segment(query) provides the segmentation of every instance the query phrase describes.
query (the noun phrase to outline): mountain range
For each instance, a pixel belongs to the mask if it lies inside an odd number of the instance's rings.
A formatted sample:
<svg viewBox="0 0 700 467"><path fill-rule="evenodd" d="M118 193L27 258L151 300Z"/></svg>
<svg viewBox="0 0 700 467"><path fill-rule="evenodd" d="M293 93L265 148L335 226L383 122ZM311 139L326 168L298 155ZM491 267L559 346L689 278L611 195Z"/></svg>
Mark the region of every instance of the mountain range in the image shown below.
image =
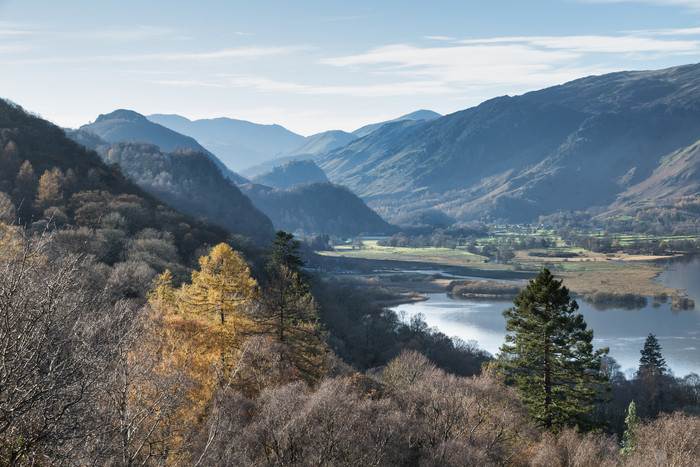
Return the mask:
<svg viewBox="0 0 700 467"><path fill-rule="evenodd" d="M313 161L291 161L258 177L254 186L236 174L226 181L216 164L216 156L200 146L196 140L150 121L134 111L119 110L99 117L94 123L67 132L72 139L98 152L106 162L119 164L124 174L143 188L182 212L207 219L233 232L249 237L262 244L268 241L273 228L310 233L324 233L341 236L351 236L366 232L388 232L394 230L353 193L329 182L325 174ZM101 139L105 135L111 142ZM239 186L245 190L245 194L241 193Z"/></svg>
<svg viewBox="0 0 700 467"><path fill-rule="evenodd" d="M179 148L186 148L204 152L212 159L226 177L235 182L245 182L245 179L233 171L215 155L206 149L194 138L184 135L164 126L152 122L142 115L130 110L120 109L107 114L102 114L93 122L82 126L78 129L98 136L103 140L109 143L131 142L136 141L153 143L167 153ZM95 149L96 141L88 136L77 134L69 130L70 135L91 149Z"/></svg>
<svg viewBox="0 0 700 467"><path fill-rule="evenodd" d="M655 71L622 72L583 78L561 85L513 97L507 96L492 99L472 108L426 122L402 122L386 125L344 147L332 151L316 160L332 182L347 186L387 219L393 221L410 212L436 208L460 222L473 220L524 222L564 210L586 210L597 213L630 209L641 204L673 205L679 195L698 195L698 154L696 142L700 139L700 64Z"/></svg>
<svg viewBox="0 0 700 467"><path fill-rule="evenodd" d="M209 150L221 158L228 168L237 172L241 171L247 167L256 165L274 157L281 152L302 144L305 138L278 125L263 125L241 120L226 118L204 119L192 121L184 117L177 115L154 114L147 117L150 121L164 126L185 135L193 137Z"/></svg>

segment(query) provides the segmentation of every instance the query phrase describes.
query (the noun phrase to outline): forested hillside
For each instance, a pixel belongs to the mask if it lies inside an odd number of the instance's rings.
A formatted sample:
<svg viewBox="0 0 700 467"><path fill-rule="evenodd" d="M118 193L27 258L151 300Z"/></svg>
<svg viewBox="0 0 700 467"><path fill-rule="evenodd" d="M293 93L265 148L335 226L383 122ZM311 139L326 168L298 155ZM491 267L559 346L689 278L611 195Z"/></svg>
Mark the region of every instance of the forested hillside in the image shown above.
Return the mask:
<svg viewBox="0 0 700 467"><path fill-rule="evenodd" d="M256 184L247 184L239 186L256 206L269 217L277 228L293 232L302 231L307 234L322 233L338 236L355 236L361 234L387 234L395 231L395 227L390 225L371 209L358 197L344 187L330 183L307 183L292 186L286 189L276 189Z"/></svg>
<svg viewBox="0 0 700 467"><path fill-rule="evenodd" d="M220 171L204 152L181 148L169 153L163 153L156 145L145 143L119 143L111 146L103 156L108 163L119 164L125 174L138 185L182 212L193 216L206 218L232 232L249 237L261 245L267 245L273 234L273 225L230 180L224 178Z"/></svg>

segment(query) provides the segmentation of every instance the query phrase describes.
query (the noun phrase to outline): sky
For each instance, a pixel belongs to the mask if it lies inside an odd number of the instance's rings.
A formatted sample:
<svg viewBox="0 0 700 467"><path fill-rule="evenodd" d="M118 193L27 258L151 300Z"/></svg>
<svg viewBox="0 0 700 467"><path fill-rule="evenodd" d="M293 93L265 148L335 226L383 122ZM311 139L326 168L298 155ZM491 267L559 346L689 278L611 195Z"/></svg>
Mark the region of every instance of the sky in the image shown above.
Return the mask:
<svg viewBox="0 0 700 467"><path fill-rule="evenodd" d="M700 62L700 0L420 0L287 1L71 0L0 0L0 96L60 126L75 128L121 107L147 115L156 113L177 114L192 119L226 117L266 124L278 124L305 136L331 129L352 131L364 125L387 120L424 108L445 114L471 107L496 96L516 95L583 77L616 71L657 69Z"/></svg>

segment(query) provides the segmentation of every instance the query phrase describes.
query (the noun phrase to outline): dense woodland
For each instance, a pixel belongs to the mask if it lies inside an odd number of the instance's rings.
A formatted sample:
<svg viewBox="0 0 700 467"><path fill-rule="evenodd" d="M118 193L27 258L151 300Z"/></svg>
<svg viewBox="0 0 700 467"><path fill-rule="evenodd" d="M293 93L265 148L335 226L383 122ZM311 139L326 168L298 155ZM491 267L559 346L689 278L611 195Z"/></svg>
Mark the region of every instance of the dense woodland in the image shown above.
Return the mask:
<svg viewBox="0 0 700 467"><path fill-rule="evenodd" d="M263 249L240 235L177 213L124 178L118 166L106 166L98 156L67 139L61 130L12 104L0 104L0 464L130 465L143 464L242 465L652 465L662 456L666 464L692 465L698 457L700 379L695 374L680 380L667 373L660 350L650 338L635 378L626 380L612 359L593 355L585 372L596 376L588 382L610 390L590 400L578 389L589 425L565 414L550 424L535 416L533 396L513 381L514 375L503 365L508 351L494 359L472 343L457 342L427 327L420 317L407 321L372 302L372 290L312 277L304 272L299 242L280 230Z"/></svg>

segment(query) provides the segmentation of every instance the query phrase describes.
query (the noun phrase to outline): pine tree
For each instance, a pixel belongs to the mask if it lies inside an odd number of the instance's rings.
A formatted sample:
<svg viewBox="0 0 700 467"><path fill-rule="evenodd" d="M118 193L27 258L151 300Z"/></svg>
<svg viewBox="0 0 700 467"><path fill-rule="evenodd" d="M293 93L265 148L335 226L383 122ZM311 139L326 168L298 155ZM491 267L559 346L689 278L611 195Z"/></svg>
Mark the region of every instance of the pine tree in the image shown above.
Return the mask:
<svg viewBox="0 0 700 467"><path fill-rule="evenodd" d="M645 341L643 349L640 351L641 355L638 375L646 374L649 375L662 375L668 372L665 360L661 354L661 347L656 337L650 332Z"/></svg>
<svg viewBox="0 0 700 467"><path fill-rule="evenodd" d="M294 240L294 235L281 230L276 232L275 237L272 243L272 250L268 259L268 263L266 268L269 273L274 275L277 271L282 264L292 271L298 273L305 264L300 255L299 250L301 244L298 240Z"/></svg>
<svg viewBox="0 0 700 467"><path fill-rule="evenodd" d="M283 231L278 231L272 245L272 252L266 265L267 279L259 308L256 313L256 323L259 329L290 348L294 367L307 382L314 383L322 376L322 368L327 350L318 315L318 307L307 285L302 278L300 269L304 264L298 252L301 243L293 240L293 236Z"/></svg>
<svg viewBox="0 0 700 467"><path fill-rule="evenodd" d="M545 268L517 296L512 307L502 312L506 319L506 343L501 348L498 365L504 370L509 381L514 382L521 393L522 401L529 405L532 418L542 426L557 431L566 426L587 430L594 428L595 424L591 415L594 403L603 400L602 392L609 390L609 383L606 376L600 372L601 357L608 353L608 348L594 351L592 345L593 331L589 330L581 314L575 314L578 306L560 280L555 280L549 269Z"/></svg>

